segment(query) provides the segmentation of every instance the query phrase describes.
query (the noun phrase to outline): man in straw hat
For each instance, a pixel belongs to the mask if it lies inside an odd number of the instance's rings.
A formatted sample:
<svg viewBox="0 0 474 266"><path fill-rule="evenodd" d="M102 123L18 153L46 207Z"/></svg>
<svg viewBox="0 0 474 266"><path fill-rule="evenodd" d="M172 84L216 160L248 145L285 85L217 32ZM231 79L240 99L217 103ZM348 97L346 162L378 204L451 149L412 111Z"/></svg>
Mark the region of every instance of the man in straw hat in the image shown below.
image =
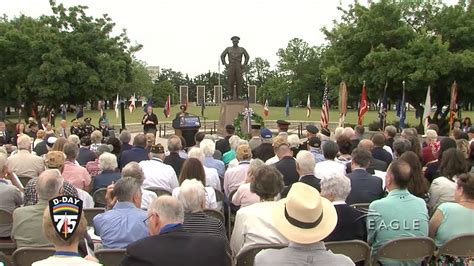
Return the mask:
<svg viewBox="0 0 474 266"><path fill-rule="evenodd" d="M299 182L292 185L287 197L281 200L274 206L272 217L275 228L290 241L289 246L279 250L269 249L259 252L256 256L254 265L336 265L341 266L354 264L349 258L343 255L335 254L327 250L322 240L333 231L337 223L337 213L330 201L320 196L319 192L314 187Z"/></svg>

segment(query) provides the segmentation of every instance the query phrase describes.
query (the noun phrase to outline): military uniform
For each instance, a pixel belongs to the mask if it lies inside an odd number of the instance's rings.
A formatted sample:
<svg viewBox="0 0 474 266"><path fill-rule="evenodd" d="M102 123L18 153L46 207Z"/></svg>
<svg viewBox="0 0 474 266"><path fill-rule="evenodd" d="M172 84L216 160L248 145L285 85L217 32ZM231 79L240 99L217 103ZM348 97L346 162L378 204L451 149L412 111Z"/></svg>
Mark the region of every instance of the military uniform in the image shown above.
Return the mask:
<svg viewBox="0 0 474 266"><path fill-rule="evenodd" d="M81 137L85 136L84 130L80 127L75 127L73 125L70 129L70 133L76 135L80 138L83 138Z"/></svg>
<svg viewBox="0 0 474 266"><path fill-rule="evenodd" d="M84 119L84 124L82 126L83 131L86 136L90 136L92 133L92 132L96 130L96 127L89 123L91 122L91 118L89 117Z"/></svg>

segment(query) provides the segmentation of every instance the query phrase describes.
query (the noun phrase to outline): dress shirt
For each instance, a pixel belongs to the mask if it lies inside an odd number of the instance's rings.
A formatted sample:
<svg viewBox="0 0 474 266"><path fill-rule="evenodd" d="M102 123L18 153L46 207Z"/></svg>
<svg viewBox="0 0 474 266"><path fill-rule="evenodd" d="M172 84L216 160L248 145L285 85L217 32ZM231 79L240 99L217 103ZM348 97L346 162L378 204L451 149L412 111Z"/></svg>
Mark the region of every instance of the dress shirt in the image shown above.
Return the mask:
<svg viewBox="0 0 474 266"><path fill-rule="evenodd" d="M318 163L326 160L323 154L321 149L320 148L316 148L312 147L310 149L311 155L312 153L315 159L315 162Z"/></svg>
<svg viewBox="0 0 474 266"><path fill-rule="evenodd" d="M20 177L26 177L33 178L38 177L40 173L44 172L44 160L40 157L33 154L26 150L20 150L15 154L10 156L7 160L7 164L10 170Z"/></svg>
<svg viewBox="0 0 474 266"><path fill-rule="evenodd" d="M235 167L227 170L224 176L224 190L226 195L230 195L228 194L233 191L238 189L239 185L243 183L245 181L247 174L248 169L250 162L248 161L241 161L238 166Z"/></svg>
<svg viewBox="0 0 474 266"><path fill-rule="evenodd" d="M429 209L435 210L438 205L445 202L454 202L455 200L454 196L456 188L456 183L453 181L443 176L441 177L435 178L431 184L429 191L430 197L428 203Z"/></svg>
<svg viewBox="0 0 474 266"><path fill-rule="evenodd" d="M93 220L96 234L101 237L104 248L126 248L131 243L146 237L148 236L148 230L146 225L143 221L148 217L145 211L136 207L132 202L117 202L112 209L96 216Z"/></svg>
<svg viewBox="0 0 474 266"><path fill-rule="evenodd" d="M239 186L236 192L233 196L231 200L232 204L236 206L246 207L254 203L260 202L260 197L256 194L250 191L250 183L244 183Z"/></svg>
<svg viewBox="0 0 474 266"><path fill-rule="evenodd" d="M214 159L213 156L206 156L204 160L204 166L211 168L213 168L217 170L219 176L222 177L224 176L225 171L225 167L224 163L220 160Z"/></svg>
<svg viewBox="0 0 474 266"><path fill-rule="evenodd" d="M52 246L46 238L42 232L43 217L45 209L48 205L48 200L41 200L35 205L17 208L13 213L13 218L12 237L15 241L18 248L23 247L39 247Z"/></svg>
<svg viewBox="0 0 474 266"><path fill-rule="evenodd" d="M235 223L230 243L234 255L238 255L241 250L256 244L288 244L288 240L274 227L272 215L273 210L277 202L272 201L270 202L261 202L239 209L235 219Z"/></svg>
<svg viewBox="0 0 474 266"><path fill-rule="evenodd" d="M216 169L203 166L205 172L206 180L206 186L208 186L220 191L221 191L221 184L220 179L218 173Z"/></svg>
<svg viewBox="0 0 474 266"><path fill-rule="evenodd" d="M141 208L144 209L148 209L148 207L151 203L157 196L157 195L155 192L141 188L142 193L142 197Z"/></svg>
<svg viewBox="0 0 474 266"><path fill-rule="evenodd" d="M206 201L205 204L205 208L213 209L217 209L221 206L218 206L216 199L216 196L214 188L205 186ZM176 187L178 188L173 189L172 194L173 197L178 198L180 191L180 187Z"/></svg>
<svg viewBox="0 0 474 266"><path fill-rule="evenodd" d="M279 160L278 156L276 155L267 160L265 162L266 165L271 165L277 163Z"/></svg>
<svg viewBox="0 0 474 266"><path fill-rule="evenodd" d="M150 160L146 160L139 163L143 171L145 178L142 186L145 188L150 187L156 187L164 189L171 193L173 189L179 186L178 180L176 174L174 170L170 165L164 164L162 160L158 158L153 158Z"/></svg>
<svg viewBox="0 0 474 266"><path fill-rule="evenodd" d="M74 163L70 161L65 161L64 165L64 169L62 173L63 178L66 180L70 183L77 188L85 190L83 189L87 187L88 187L91 181L91 177L90 175L84 167L77 165Z"/></svg>
<svg viewBox="0 0 474 266"><path fill-rule="evenodd" d="M11 213L23 203L23 199L22 194L16 187L10 184L4 179L0 179L0 208ZM7 223L2 223L0 226L0 237L10 237L12 228L12 223L5 224Z"/></svg>
<svg viewBox="0 0 474 266"><path fill-rule="evenodd" d="M288 247L281 249L265 249L256 254L254 265L259 266L268 266L291 265L303 265L307 266L320 265L331 265L344 266L355 265L350 258L341 254L334 254L324 246L324 242L320 241L312 244L299 244L291 242Z"/></svg>
<svg viewBox="0 0 474 266"><path fill-rule="evenodd" d="M314 176L320 179L322 179L330 176L334 174L342 175L346 175L346 169L345 165L337 162L333 160L327 160L316 163L314 170Z"/></svg>
<svg viewBox="0 0 474 266"><path fill-rule="evenodd" d="M405 189L396 189L389 192L387 197L372 202L369 207L369 212L367 216L367 241L371 247L373 257L379 249L387 241L402 237L411 237L428 236L428 225L429 217L425 201L411 194ZM400 261L381 259L382 265L400 265ZM410 261L403 265L419 265L419 261Z"/></svg>

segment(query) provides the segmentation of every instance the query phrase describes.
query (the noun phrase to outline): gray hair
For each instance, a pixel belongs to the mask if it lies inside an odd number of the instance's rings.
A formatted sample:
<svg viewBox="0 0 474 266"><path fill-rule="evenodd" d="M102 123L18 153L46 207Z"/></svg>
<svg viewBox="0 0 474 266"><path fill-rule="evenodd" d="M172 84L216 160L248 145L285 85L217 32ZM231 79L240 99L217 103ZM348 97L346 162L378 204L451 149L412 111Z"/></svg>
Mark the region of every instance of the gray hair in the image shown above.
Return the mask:
<svg viewBox="0 0 474 266"><path fill-rule="evenodd" d="M154 199L150 205L149 204L148 213L149 215L154 214L158 214L161 219L168 223L183 223L184 219L184 210L182 204L175 198L167 195L163 195Z"/></svg>
<svg viewBox="0 0 474 266"><path fill-rule="evenodd" d="M316 164L315 159L312 153L308 151L304 150L300 151L299 151L296 157L296 164L297 162L299 168L302 173L313 173Z"/></svg>
<svg viewBox="0 0 474 266"><path fill-rule="evenodd" d="M213 156L213 155L215 152L215 142L210 139L203 139L200 143L200 147L205 156Z"/></svg>
<svg viewBox="0 0 474 266"><path fill-rule="evenodd" d="M236 150L238 145L239 145L240 140L241 140L239 136L235 135L234 135L229 138L229 142L231 149Z"/></svg>
<svg viewBox="0 0 474 266"><path fill-rule="evenodd" d="M126 177L132 177L136 179L141 183L143 183L145 176L144 178L144 173L139 163L135 162L131 162L124 166L121 171L122 177L128 176Z"/></svg>
<svg viewBox="0 0 474 266"><path fill-rule="evenodd" d="M118 166L117 159L115 155L108 152L106 152L99 156L99 167L100 171L109 170L115 170Z"/></svg>
<svg viewBox="0 0 474 266"><path fill-rule="evenodd" d="M101 131L96 130L92 132L90 136L91 142L95 144L100 143L102 142L103 136L101 132Z"/></svg>
<svg viewBox="0 0 474 266"><path fill-rule="evenodd" d="M36 184L36 190L38 194L38 199L49 200L58 195L61 187L63 186L64 180L60 173L58 169L49 169L44 171L39 175L38 180Z"/></svg>
<svg viewBox="0 0 474 266"><path fill-rule="evenodd" d="M431 129L427 129L429 130L426 130L426 138L432 141L436 141L438 137L438 135L436 131Z"/></svg>
<svg viewBox="0 0 474 266"><path fill-rule="evenodd" d="M294 148L292 147L298 147L300 143L300 140L297 134L292 134L288 136L288 142L290 146L290 147Z"/></svg>
<svg viewBox="0 0 474 266"><path fill-rule="evenodd" d="M335 140L337 141L341 135L342 136L344 133L344 128L342 127L336 127L334 135Z"/></svg>
<svg viewBox="0 0 474 266"><path fill-rule="evenodd" d="M122 144L125 143L129 144L131 139L131 134L127 130L123 130L120 134L119 136L119 140L120 140Z"/></svg>
<svg viewBox="0 0 474 266"><path fill-rule="evenodd" d="M183 205L184 211L194 212L202 210L202 205L205 201L205 189L202 183L195 179L185 179L181 185L179 190L180 192L178 198L182 205Z"/></svg>
<svg viewBox="0 0 474 266"><path fill-rule="evenodd" d="M19 150L30 150L31 148L31 141L30 137L26 135L23 135L19 137L17 141L17 146Z"/></svg>
<svg viewBox="0 0 474 266"><path fill-rule="evenodd" d="M266 164L261 160L259 159L253 159L250 163L248 168L247 170L248 176L253 176L257 169Z"/></svg>
<svg viewBox="0 0 474 266"><path fill-rule="evenodd" d="M121 178L115 183L113 190L114 194L117 198L117 200L121 202L132 201L133 196L137 193L141 193L141 184L137 179L133 177L126 176Z"/></svg>
<svg viewBox="0 0 474 266"><path fill-rule="evenodd" d="M70 160L75 160L77 157L79 149L77 145L72 143L66 143L63 148L63 151L66 156L67 159Z"/></svg>
<svg viewBox="0 0 474 266"><path fill-rule="evenodd" d="M387 134L389 136L393 138L395 137L397 132L397 128L396 127L392 125L389 125L385 127L385 131Z"/></svg>
<svg viewBox="0 0 474 266"><path fill-rule="evenodd" d="M345 201L351 190L351 184L350 179L345 176L341 174L334 173L327 177L322 179L320 183L321 185L321 196L326 197L332 197L334 201L339 200Z"/></svg>
<svg viewBox="0 0 474 266"><path fill-rule="evenodd" d="M79 145L80 144L80 140L78 136L74 134L70 135L69 135L67 139L67 141L76 145Z"/></svg>
<svg viewBox="0 0 474 266"><path fill-rule="evenodd" d="M188 154L188 158L195 158L201 161L202 164L204 161L205 156L203 152L200 148L194 147L193 147L189 150Z"/></svg>
<svg viewBox="0 0 474 266"><path fill-rule="evenodd" d="M409 150L411 150L411 142L408 140L403 138L399 138L395 140L393 144L393 152L399 157L405 152Z"/></svg>
<svg viewBox="0 0 474 266"><path fill-rule="evenodd" d="M181 150L182 149L182 145L181 140L178 136L174 135L169 138L167 143L168 149L171 152L177 152Z"/></svg>

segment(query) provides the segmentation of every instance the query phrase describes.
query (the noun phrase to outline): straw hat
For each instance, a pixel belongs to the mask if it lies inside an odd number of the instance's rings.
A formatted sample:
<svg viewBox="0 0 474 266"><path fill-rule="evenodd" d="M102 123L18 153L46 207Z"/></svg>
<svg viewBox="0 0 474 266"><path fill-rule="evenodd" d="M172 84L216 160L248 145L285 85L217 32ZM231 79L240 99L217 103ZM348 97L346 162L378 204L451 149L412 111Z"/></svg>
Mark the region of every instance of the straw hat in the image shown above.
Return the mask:
<svg viewBox="0 0 474 266"><path fill-rule="evenodd" d="M278 231L290 241L301 244L306 244L315 243L327 237L334 229L337 223L337 213L332 203L325 198L321 197L318 191L314 188L301 182L298 182L293 184L286 198L278 201L278 204L274 207L272 216L274 224Z"/></svg>

